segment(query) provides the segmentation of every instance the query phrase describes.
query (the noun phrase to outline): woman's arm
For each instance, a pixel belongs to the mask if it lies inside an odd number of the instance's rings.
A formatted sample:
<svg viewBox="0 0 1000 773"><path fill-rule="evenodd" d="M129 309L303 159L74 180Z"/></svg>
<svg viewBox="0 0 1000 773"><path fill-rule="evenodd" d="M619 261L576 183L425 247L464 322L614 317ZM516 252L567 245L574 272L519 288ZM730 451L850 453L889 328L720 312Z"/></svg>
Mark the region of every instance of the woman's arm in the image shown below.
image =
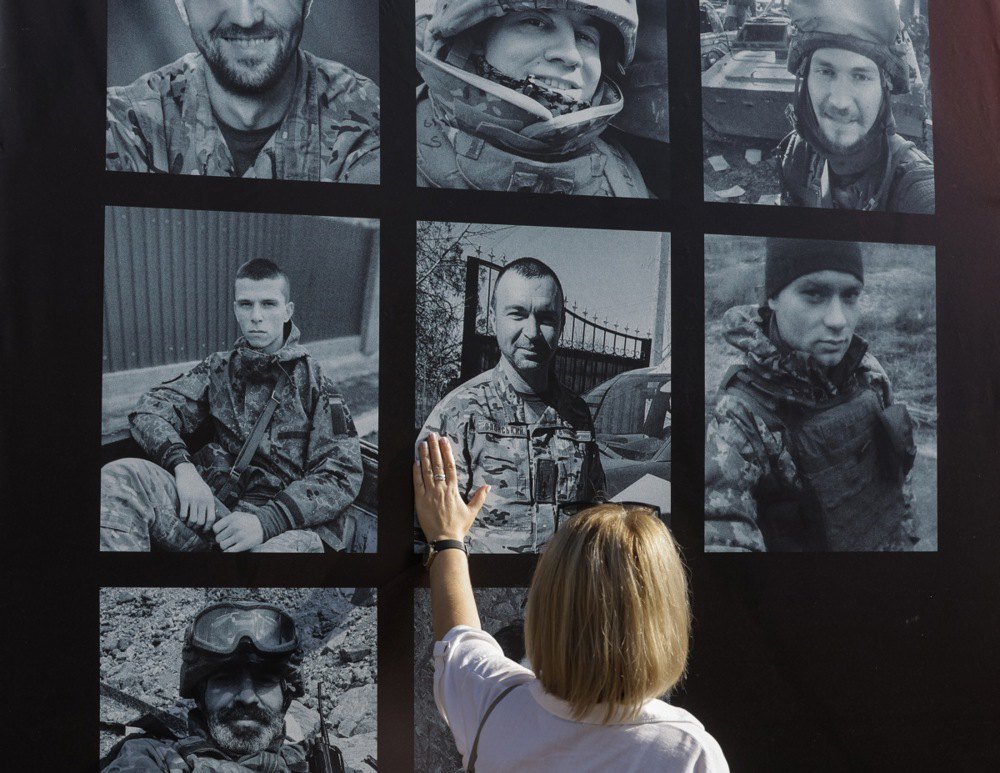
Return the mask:
<svg viewBox="0 0 1000 773"><path fill-rule="evenodd" d="M463 541L483 503L490 486L481 486L467 505L458 491L456 469L449 441L432 432L419 446L420 461L414 464L413 473L416 512L418 520L428 542L447 539ZM456 549L447 549L436 555L430 569L431 600L435 640L440 641L454 626L463 625L475 628L481 628L469 574L468 559L464 551Z"/></svg>

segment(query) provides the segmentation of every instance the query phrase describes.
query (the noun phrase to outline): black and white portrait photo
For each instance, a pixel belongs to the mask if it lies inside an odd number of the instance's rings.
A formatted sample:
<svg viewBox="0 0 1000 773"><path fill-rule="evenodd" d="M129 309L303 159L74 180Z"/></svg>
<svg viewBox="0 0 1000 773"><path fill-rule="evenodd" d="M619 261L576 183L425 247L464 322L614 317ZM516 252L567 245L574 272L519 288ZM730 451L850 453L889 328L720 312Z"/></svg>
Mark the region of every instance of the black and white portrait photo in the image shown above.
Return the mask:
<svg viewBox="0 0 1000 773"><path fill-rule="evenodd" d="M927 0L728 0L700 0L705 201L928 214L935 212L930 51Z"/></svg>
<svg viewBox="0 0 1000 773"><path fill-rule="evenodd" d="M106 207L100 545L102 551L369 552L375 551L378 460L378 367L379 227L375 220L248 213Z"/></svg>
<svg viewBox="0 0 1000 773"><path fill-rule="evenodd" d="M432 631L430 593L428 589L416 589L414 593L414 613L415 617L414 640L415 663L414 668L414 769L427 773L450 773L463 768L462 755L457 751L453 735L438 709L434 693L434 671L435 643ZM530 669L525 653L524 632L524 620L528 588L475 588L474 594L483 630L490 634L502 648L506 657ZM455 717L454 721L459 723L466 729L478 722L478 717Z"/></svg>
<svg viewBox="0 0 1000 773"><path fill-rule="evenodd" d="M666 198L669 185L669 130L666 3L653 0L510 0L496 4L474 0L416 0L416 65L422 82L417 93L417 184L422 187L643 198Z"/></svg>
<svg viewBox="0 0 1000 773"><path fill-rule="evenodd" d="M107 170L305 181L378 183L380 178L380 132L378 4L361 0L183 0L152 2L112 0L108 3L106 165Z"/></svg>
<svg viewBox="0 0 1000 773"><path fill-rule="evenodd" d="M705 237L706 343L705 551L714 552L860 552L937 550L937 375L935 254L933 247L798 239L719 236Z"/></svg>
<svg viewBox="0 0 1000 773"><path fill-rule="evenodd" d="M377 768L377 712L376 591L370 588L198 588L103 587L100 591L100 740L101 770L116 773L147 771L369 771Z"/></svg>
<svg viewBox="0 0 1000 773"><path fill-rule="evenodd" d="M418 443L433 432L449 438L454 447L459 488L467 498L483 484L492 487L470 534L471 551L489 553L538 553L574 504L601 498L650 503L666 518L670 511L670 242L668 233L419 222L417 243L416 416Z"/></svg>

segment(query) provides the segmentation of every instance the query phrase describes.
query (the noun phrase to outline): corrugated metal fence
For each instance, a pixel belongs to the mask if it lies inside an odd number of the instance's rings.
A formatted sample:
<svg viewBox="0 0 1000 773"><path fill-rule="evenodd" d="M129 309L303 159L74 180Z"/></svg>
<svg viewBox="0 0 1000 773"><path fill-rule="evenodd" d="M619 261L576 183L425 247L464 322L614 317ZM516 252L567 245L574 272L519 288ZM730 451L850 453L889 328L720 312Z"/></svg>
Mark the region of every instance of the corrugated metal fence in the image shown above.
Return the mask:
<svg viewBox="0 0 1000 773"><path fill-rule="evenodd" d="M105 212L104 347L103 368L105 373L200 359L229 346L240 335L232 309L234 276L240 264L257 256L275 261L289 276L296 306L294 319L306 341L361 335L364 341L371 327L377 330L378 234L376 221L266 214L108 207Z"/></svg>

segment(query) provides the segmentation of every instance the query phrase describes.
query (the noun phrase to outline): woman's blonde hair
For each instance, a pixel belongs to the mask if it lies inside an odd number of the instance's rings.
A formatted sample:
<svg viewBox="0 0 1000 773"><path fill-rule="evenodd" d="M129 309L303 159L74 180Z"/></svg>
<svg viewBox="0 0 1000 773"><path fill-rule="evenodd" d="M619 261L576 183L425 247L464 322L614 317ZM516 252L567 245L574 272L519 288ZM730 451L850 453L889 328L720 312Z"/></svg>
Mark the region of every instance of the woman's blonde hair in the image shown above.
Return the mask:
<svg viewBox="0 0 1000 773"><path fill-rule="evenodd" d="M603 722L634 719L645 702L669 691L682 677L686 667L690 626L690 612L685 571L677 545L666 527L649 508L605 502L564 521L540 557L529 592L525 624L526 652L536 675L547 692L570 703L573 717L579 720L600 704L607 707Z"/></svg>

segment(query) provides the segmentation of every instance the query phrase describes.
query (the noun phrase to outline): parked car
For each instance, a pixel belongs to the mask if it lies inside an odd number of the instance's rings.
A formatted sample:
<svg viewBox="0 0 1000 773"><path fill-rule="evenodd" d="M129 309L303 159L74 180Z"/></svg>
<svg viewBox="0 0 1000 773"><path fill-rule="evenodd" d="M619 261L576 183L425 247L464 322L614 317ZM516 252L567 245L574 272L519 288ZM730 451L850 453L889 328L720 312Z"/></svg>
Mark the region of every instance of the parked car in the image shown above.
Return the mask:
<svg viewBox="0 0 1000 773"><path fill-rule="evenodd" d="M670 359L657 366L635 369L617 375L590 390L584 397L592 413L609 495L615 496L641 481L645 484L661 481L666 485L659 487L661 494L656 502L664 513L669 513L669 484L671 473L671 387Z"/></svg>

